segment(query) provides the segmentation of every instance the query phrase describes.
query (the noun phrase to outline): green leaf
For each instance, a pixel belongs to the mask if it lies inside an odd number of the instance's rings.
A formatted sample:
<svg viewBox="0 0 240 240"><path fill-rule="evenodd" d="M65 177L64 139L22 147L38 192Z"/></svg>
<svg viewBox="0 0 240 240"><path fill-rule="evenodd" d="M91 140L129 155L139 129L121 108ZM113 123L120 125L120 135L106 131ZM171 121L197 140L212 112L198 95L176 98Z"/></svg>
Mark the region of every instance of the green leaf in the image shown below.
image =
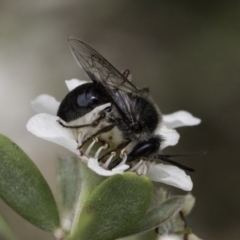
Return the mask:
<svg viewBox="0 0 240 240"><path fill-rule="evenodd" d="M185 200L185 196L177 196L169 199L164 202L163 203L147 212L145 216L130 230L126 236L139 233L145 231L155 228L161 224L175 216L181 209L183 206Z"/></svg>
<svg viewBox="0 0 240 240"><path fill-rule="evenodd" d="M56 204L52 193L47 183L40 172L31 160L16 144L6 137L0 134L0 196L5 202L7 204L20 215L31 223L40 228L47 231L54 231L59 225L59 216Z"/></svg>
<svg viewBox="0 0 240 240"><path fill-rule="evenodd" d="M57 170L57 176L59 192L60 192L61 208L64 212L68 212L72 210L76 199L77 194L77 190L79 190L78 184L79 185L80 185L79 174L79 159L76 159L76 157L63 157L65 158L60 158L58 159Z"/></svg>
<svg viewBox="0 0 240 240"><path fill-rule="evenodd" d="M80 217L81 212L84 205L90 195L97 187L100 184L105 180L106 180L106 177L100 176L90 169L89 169L87 165L81 161L78 161L80 170L80 174L81 182L80 192L78 195L74 209L74 217L71 216L72 221L72 225L71 232L74 233L78 228ZM86 224L88 222L89 222L91 218L89 217L90 218L84 220Z"/></svg>
<svg viewBox="0 0 240 240"><path fill-rule="evenodd" d="M3 217L0 214L0 239L3 240L17 240L17 239L13 233L11 229Z"/></svg>
<svg viewBox="0 0 240 240"><path fill-rule="evenodd" d="M145 176L139 176L135 173L127 172L122 175L118 174L108 178L104 181L91 193L82 210L77 230L70 239L93 240L112 240L126 235L126 232L136 224L146 212L150 203L152 195L152 182ZM85 224L87 220L89 224Z"/></svg>
<svg viewBox="0 0 240 240"><path fill-rule="evenodd" d="M118 239L119 240L154 240L158 239L159 235L157 234L155 230L150 230L150 231L138 234L136 234L132 236L124 238Z"/></svg>

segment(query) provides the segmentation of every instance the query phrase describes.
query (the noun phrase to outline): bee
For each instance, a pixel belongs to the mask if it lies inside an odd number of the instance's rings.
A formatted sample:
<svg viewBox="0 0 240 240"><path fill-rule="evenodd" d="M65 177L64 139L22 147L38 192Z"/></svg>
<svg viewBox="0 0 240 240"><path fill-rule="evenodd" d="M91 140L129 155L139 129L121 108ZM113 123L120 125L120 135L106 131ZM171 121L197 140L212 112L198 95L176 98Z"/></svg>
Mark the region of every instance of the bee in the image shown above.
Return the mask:
<svg viewBox="0 0 240 240"><path fill-rule="evenodd" d="M106 133L114 129L118 131L123 141L119 143L115 150L127 149L127 159L126 163L129 164L142 158L160 160L170 163L188 171L194 171L194 170L170 159L176 157L185 157L202 155L202 153L192 153L172 154L164 155L159 153L161 145L164 140L157 132L158 127L162 122L161 112L152 99L147 88L139 89L130 81L130 72L128 69L120 72L113 66L101 55L95 50L87 44L73 37L69 37L68 45L77 63L85 72L91 80L91 81L77 87L66 95L61 103L56 116L58 116L67 123L71 123L85 115L97 107L107 103L112 104L99 112L97 117L93 122L82 125L66 125L59 121L63 127L79 129L83 127L96 128L102 122L107 123L94 133L91 137ZM121 158L117 158L109 164L109 169L113 168L121 162Z"/></svg>

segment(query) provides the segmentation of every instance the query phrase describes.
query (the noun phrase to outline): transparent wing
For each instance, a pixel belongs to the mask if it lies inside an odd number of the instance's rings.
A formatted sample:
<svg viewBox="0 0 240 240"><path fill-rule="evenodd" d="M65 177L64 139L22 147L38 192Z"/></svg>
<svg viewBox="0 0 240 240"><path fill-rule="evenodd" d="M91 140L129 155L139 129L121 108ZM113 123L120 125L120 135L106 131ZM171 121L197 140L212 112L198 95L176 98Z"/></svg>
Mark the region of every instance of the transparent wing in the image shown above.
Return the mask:
<svg viewBox="0 0 240 240"><path fill-rule="evenodd" d="M138 88L116 69L103 57L95 50L85 43L73 37L69 37L69 47L76 61L81 68L83 68L92 81L99 83L105 91L111 98L120 112L123 116L128 118L128 120L132 122L134 117L132 111L129 97L131 93L132 94L139 94L143 91L138 89Z"/></svg>

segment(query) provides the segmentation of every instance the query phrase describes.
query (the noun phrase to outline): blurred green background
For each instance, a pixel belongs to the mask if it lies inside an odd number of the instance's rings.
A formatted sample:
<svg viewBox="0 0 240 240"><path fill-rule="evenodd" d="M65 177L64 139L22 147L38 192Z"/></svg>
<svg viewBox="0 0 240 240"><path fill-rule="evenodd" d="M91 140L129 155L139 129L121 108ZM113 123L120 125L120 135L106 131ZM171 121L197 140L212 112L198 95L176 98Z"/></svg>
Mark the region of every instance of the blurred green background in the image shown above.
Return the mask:
<svg viewBox="0 0 240 240"><path fill-rule="evenodd" d="M41 93L51 94L60 100L68 93L63 80L74 78L87 79L74 61L67 46L68 35L75 35L95 48L120 70L128 68L132 71L134 83L140 87L149 86L153 97L164 114L183 109L202 119L202 124L196 127L178 129L181 136L179 144L175 147L165 149L165 153L183 152L207 150L207 156L200 158L183 160L182 163L195 168L197 173L191 174L194 184L193 194L197 197L197 205L188 220L189 224L197 235L204 239L239 239L240 231L240 176L239 172L240 114L240 1L192 1L188 0L154 1L129 1L125 0L113 1L102 0L98 1L79 0L79 1L48 0L36 1L14 1L0 0L0 103L1 117L0 132L11 138L26 151L35 162L46 177L52 189L56 194L55 159L63 154L70 154L66 150L37 138L29 133L25 127L28 120L34 113L29 102ZM54 239L51 235L35 228L22 219L1 201L0 211L20 238L24 240Z"/></svg>

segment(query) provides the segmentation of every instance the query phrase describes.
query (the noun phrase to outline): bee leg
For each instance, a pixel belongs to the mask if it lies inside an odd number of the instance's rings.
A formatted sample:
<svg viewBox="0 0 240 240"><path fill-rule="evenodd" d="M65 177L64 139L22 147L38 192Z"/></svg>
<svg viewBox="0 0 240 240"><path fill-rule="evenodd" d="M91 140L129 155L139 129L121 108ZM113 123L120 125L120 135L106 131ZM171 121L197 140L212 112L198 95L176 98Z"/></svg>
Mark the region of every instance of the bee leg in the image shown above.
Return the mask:
<svg viewBox="0 0 240 240"><path fill-rule="evenodd" d="M85 127L96 127L99 123L100 121L106 117L106 113L103 111L101 111L97 114L100 116L96 118L92 123L88 124L78 125L73 126L65 125L59 118L57 121L60 125L66 128L75 129L77 129Z"/></svg>
<svg viewBox="0 0 240 240"><path fill-rule="evenodd" d="M94 137L95 137L100 134L105 133L113 129L115 126L114 124L110 125L109 125L99 130L94 134L89 137L83 141L81 145L80 146L79 145L77 149L81 149L84 144L90 139Z"/></svg>

